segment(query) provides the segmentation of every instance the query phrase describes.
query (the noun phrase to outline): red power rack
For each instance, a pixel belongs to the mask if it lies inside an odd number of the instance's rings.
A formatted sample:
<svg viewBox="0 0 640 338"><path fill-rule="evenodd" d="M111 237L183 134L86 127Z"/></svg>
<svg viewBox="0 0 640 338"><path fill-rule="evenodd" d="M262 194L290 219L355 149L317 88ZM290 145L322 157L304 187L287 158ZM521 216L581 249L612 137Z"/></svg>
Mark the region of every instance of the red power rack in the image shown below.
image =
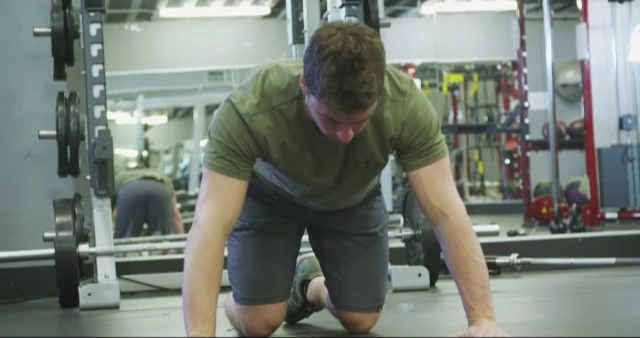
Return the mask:
<svg viewBox="0 0 640 338"><path fill-rule="evenodd" d="M520 122L523 126L522 133L519 138L520 154L519 160L520 160L519 166L521 171L521 197L524 208L524 224L531 224L533 216L532 210L531 199L530 159L531 145L529 134L529 121L528 112L529 108L528 95L528 79L526 39L525 18L525 9L524 0L518 0L516 13L519 30L519 42L517 52L517 79L520 103L521 107Z"/></svg>

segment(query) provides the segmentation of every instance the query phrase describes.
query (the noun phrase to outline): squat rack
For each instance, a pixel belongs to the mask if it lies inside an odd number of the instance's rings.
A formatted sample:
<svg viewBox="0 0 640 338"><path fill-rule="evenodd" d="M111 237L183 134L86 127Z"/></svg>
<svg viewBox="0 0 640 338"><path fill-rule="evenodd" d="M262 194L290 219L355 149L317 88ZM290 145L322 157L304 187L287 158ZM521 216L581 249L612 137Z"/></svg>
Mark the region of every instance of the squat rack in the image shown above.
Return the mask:
<svg viewBox="0 0 640 338"><path fill-rule="evenodd" d="M549 125L549 143L543 144L530 140L529 115L528 81L526 33L525 23L526 17L524 0L517 0L517 18L519 34L519 44L517 48L517 81L521 110L520 119L522 126L522 132L519 143L521 153L520 164L522 185L521 190L524 207L524 223L531 224L533 214L531 193L530 156L531 151L544 150L550 150L552 178L552 194L557 194L558 176L558 151L562 149L582 149L585 153L585 164L589 187L589 202L582 207L582 214L585 225L591 227L598 226L605 217L599 206L598 180L593 119L593 111L591 87L591 74L588 50L588 0L581 0L582 8L579 17L579 25L585 35L584 40L587 44L584 48L586 53L577 53L581 64L583 103L584 133L584 145L564 144L555 139L555 105L551 104L548 108L552 110L547 116L547 121ZM551 28L549 24L545 24L545 45L549 48L551 36ZM550 11L546 10L544 14L546 22L551 23ZM547 71L551 70L551 74L547 73L547 77L553 76L552 67L547 59ZM554 210L558 214L557 195L554 199ZM548 90L547 95L554 95L553 90ZM544 4L548 7L548 0L543 0ZM623 217L625 212L621 211L619 215Z"/></svg>

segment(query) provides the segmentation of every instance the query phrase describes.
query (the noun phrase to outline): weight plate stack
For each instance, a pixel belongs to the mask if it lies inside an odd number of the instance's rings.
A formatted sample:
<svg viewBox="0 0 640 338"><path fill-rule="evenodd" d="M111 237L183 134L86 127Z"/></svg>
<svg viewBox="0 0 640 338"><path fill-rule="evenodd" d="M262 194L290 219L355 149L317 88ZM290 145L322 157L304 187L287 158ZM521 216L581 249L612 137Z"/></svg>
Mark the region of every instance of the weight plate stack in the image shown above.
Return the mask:
<svg viewBox="0 0 640 338"><path fill-rule="evenodd" d="M69 174L73 177L78 177L80 173L80 145L82 138L82 130L79 110L80 100L77 92L70 91L66 100L66 106L68 121L67 125L68 149L69 147L68 156L68 162Z"/></svg>
<svg viewBox="0 0 640 338"><path fill-rule="evenodd" d="M64 92L57 92L55 112L56 110L56 139L58 154L58 164L57 173L60 178L64 178L68 176L70 172L68 156L68 119L69 121L68 114L67 99Z"/></svg>
<svg viewBox="0 0 640 338"><path fill-rule="evenodd" d="M58 199L53 201L55 224L54 253L56 282L59 293L59 305L63 308L72 308L79 306L80 261L78 251L78 240L76 236L75 223L76 223L73 199Z"/></svg>

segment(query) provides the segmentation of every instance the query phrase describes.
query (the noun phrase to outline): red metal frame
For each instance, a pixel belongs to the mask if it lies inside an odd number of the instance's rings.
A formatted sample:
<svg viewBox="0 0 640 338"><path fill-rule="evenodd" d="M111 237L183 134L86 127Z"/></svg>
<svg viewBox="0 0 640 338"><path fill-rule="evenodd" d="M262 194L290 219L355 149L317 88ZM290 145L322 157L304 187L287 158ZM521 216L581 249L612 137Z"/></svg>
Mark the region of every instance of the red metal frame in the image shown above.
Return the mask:
<svg viewBox="0 0 640 338"><path fill-rule="evenodd" d="M598 180L593 119L592 91L591 84L591 73L589 57L581 60L582 88L583 94L584 116L584 146L586 171L589 183L590 201L582 208L583 218L586 226L599 226L600 220L604 218L604 214L600 212L599 207ZM580 22L586 24L588 34L589 30L588 17L588 0L582 0L582 8L580 18Z"/></svg>
<svg viewBox="0 0 640 338"><path fill-rule="evenodd" d="M520 123L527 126L527 135L523 133L519 139L520 149L520 154L521 186L521 197L523 202L524 212L524 224L530 224L533 218L531 200L531 190L530 167L529 155L531 150L531 146L529 140L528 127L529 123L528 112L529 107L528 98L528 89L527 62L525 21L524 4L524 0L517 0L517 16L520 36L519 37L519 44L517 52L518 87L520 103L522 107L520 119Z"/></svg>

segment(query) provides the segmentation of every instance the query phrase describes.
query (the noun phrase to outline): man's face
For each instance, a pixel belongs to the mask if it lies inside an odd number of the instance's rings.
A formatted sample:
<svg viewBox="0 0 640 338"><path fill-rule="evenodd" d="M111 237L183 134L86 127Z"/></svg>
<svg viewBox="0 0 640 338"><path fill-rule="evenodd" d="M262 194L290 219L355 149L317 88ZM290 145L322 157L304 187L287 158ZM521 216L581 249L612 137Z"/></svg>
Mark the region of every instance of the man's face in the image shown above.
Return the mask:
<svg viewBox="0 0 640 338"><path fill-rule="evenodd" d="M303 78L301 78L301 86L303 94L305 95L307 112L309 116L320 131L324 135L333 141L345 144L349 143L355 136L362 132L373 113L376 107L376 102L365 110L357 113L348 115L338 110L330 108L320 100L316 99L313 95L307 93Z"/></svg>

